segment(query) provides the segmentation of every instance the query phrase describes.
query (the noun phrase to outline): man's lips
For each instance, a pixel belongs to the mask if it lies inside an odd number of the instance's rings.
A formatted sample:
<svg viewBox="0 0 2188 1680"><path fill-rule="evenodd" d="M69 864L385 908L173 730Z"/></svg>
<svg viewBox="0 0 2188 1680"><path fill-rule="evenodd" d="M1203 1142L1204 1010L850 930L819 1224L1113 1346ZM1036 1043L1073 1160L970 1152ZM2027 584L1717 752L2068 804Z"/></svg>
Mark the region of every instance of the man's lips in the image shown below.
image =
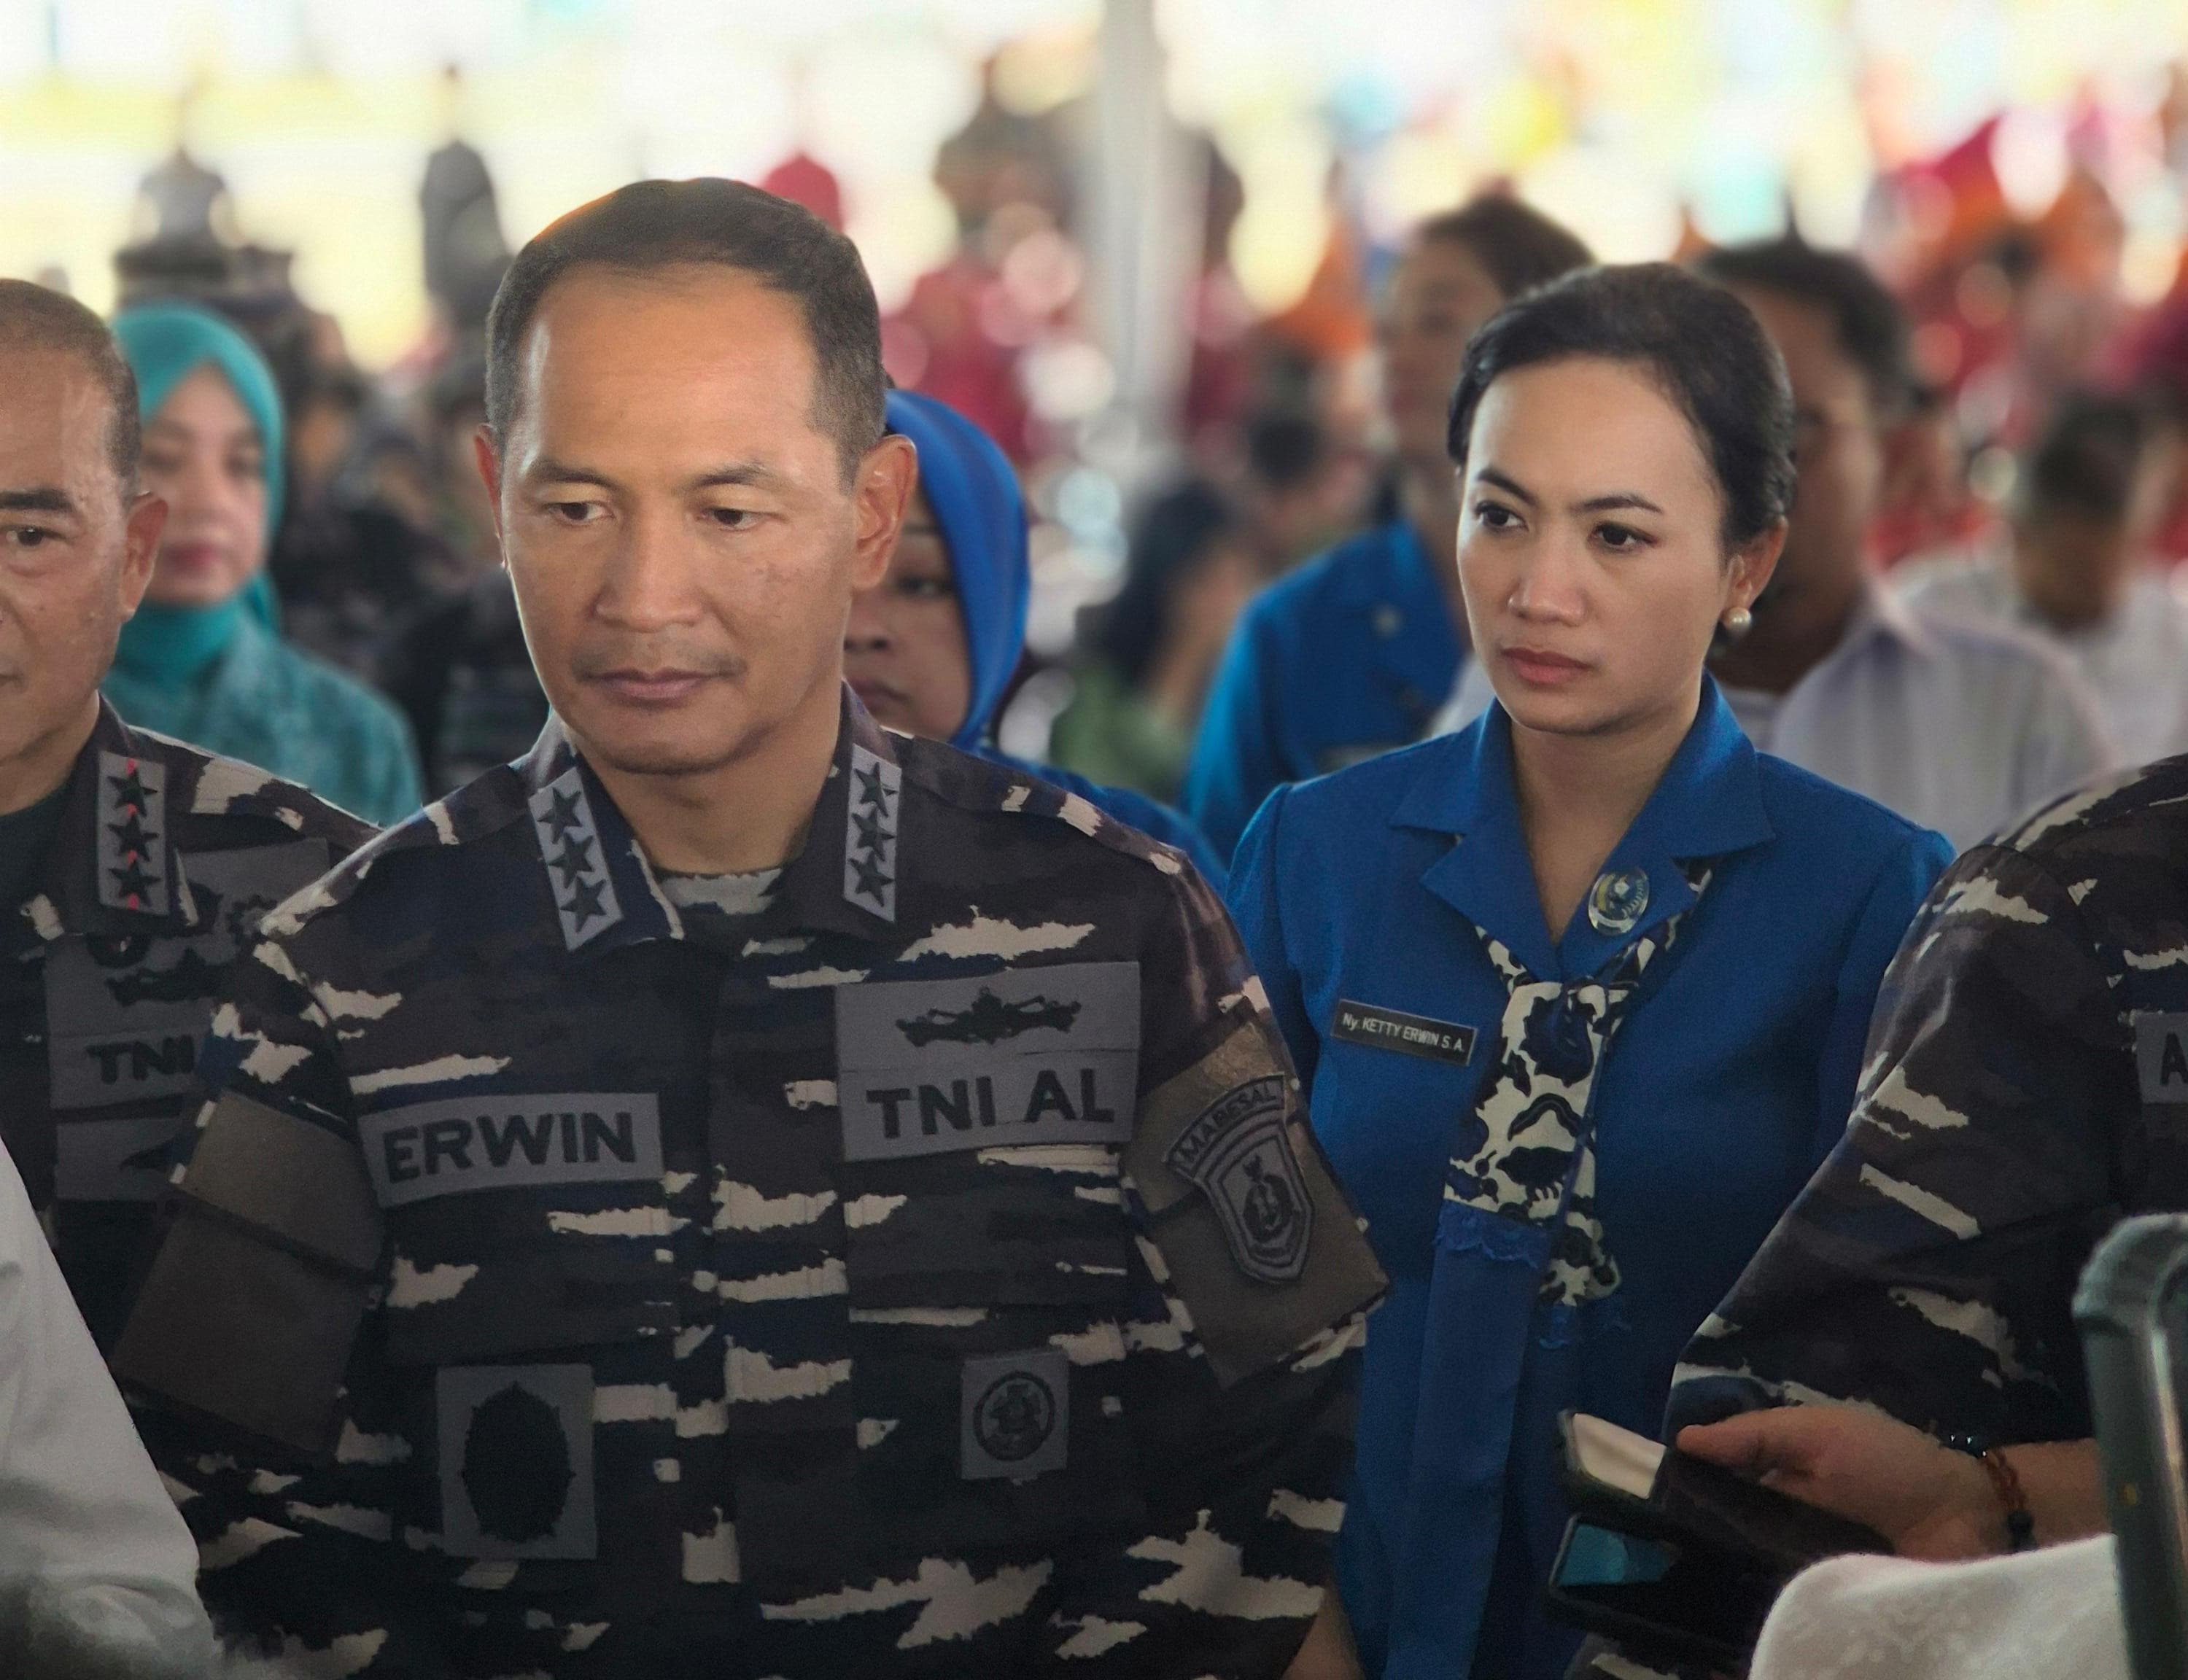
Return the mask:
<svg viewBox="0 0 2188 1680"><path fill-rule="evenodd" d="M590 674L586 680L626 701L640 704L668 704L686 700L714 679L717 674L674 668L655 670L621 668Z"/></svg>

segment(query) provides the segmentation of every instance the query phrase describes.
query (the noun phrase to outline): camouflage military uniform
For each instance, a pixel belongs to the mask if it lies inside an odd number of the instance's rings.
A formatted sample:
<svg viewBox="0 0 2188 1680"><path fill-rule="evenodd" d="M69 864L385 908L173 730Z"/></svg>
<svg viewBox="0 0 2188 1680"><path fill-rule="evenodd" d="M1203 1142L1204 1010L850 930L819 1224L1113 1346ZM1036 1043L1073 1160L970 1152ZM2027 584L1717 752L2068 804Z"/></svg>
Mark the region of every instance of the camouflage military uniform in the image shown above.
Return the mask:
<svg viewBox="0 0 2188 1680"><path fill-rule="evenodd" d="M105 705L70 775L50 858L18 915L0 924L0 1132L56 1245L65 1274L102 1346L118 1328L129 1283L145 1261L150 1215L166 1186L170 1147L184 1126L197 1044L211 1019L215 985L258 917L372 836L370 827L263 772L127 726Z"/></svg>
<svg viewBox="0 0 2188 1680"><path fill-rule="evenodd" d="M1942 878L1907 937L1881 995L1850 1130L1688 1350L1671 1401L1675 1424L1780 1401L1862 1400L1919 1426L2014 1442L2087 1437L2093 1427L2070 1305L2078 1276L2096 1240L2126 1214L2188 1210L2188 758L2175 758L2060 803L1995 842L1974 848Z"/></svg>
<svg viewBox="0 0 2188 1680"><path fill-rule="evenodd" d="M763 909L735 921L680 911L602 788L552 723L534 751L400 827L273 917L206 1051L207 1103L174 1225L116 1358L123 1378L290 1452L158 1418L149 1434L199 1536L215 1613L341 1674L502 1676L1269 1675L1280 1672L1318 1603L1350 1452L1352 1347L1381 1280L1298 1112L1295 1085L1228 921L1179 858L1050 786L933 745L883 736L851 704L807 843Z"/></svg>

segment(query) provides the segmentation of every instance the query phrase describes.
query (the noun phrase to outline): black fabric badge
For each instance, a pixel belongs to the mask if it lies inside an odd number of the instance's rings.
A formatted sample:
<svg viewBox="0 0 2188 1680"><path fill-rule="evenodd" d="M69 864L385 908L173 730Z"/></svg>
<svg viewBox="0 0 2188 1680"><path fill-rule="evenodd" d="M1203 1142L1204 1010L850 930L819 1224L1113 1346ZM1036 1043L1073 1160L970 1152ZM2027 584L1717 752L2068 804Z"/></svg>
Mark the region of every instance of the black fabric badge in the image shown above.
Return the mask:
<svg viewBox="0 0 2188 1680"><path fill-rule="evenodd" d="M1469 1063L1477 1036L1475 1028L1341 999L1330 1024L1331 1035L1339 1040L1464 1066Z"/></svg>
<svg viewBox="0 0 2188 1680"><path fill-rule="evenodd" d="M481 1559L590 1559L598 1552L593 1470L593 1383L589 1366L445 1367L437 1373L437 1435L443 1509L443 1543L450 1555Z"/></svg>
<svg viewBox="0 0 2188 1680"><path fill-rule="evenodd" d="M1061 1349L1046 1347L1025 1352L967 1358L962 1368L961 1408L961 1474L964 1480L1026 1479L1064 1468L1069 1449L1069 1356Z"/></svg>
<svg viewBox="0 0 2188 1680"><path fill-rule="evenodd" d="M1238 1267L1248 1277L1270 1284L1296 1282L1305 1268L1313 1224L1313 1205L1287 1131L1287 1080L1274 1074L1238 1085L1210 1105L1180 1135L1165 1158L1174 1170L1201 1189L1218 1214Z"/></svg>

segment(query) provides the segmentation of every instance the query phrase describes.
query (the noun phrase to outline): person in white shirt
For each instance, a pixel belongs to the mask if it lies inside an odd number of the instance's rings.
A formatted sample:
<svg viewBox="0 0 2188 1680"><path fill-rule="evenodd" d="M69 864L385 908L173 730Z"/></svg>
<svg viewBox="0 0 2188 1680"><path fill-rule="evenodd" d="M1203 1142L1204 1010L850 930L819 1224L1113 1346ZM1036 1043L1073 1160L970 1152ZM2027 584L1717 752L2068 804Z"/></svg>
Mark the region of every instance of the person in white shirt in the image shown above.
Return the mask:
<svg viewBox="0 0 2188 1680"><path fill-rule="evenodd" d="M165 1679L203 1674L215 1659L211 1630L195 1590L198 1549L151 1462L70 1294L13 1160L0 1150L0 1670L13 1677L97 1672Z"/></svg>
<svg viewBox="0 0 2188 1680"><path fill-rule="evenodd" d="M1911 561L1892 575L1893 589L1921 617L2007 624L2049 643L2072 662L2086 681L2124 761L2140 764L2188 750L2188 599L2146 557L2161 510L2163 478L2151 414L2129 397L2079 394L2067 398L2020 465L2010 522L2001 540L1980 549Z"/></svg>
<svg viewBox="0 0 2188 1680"><path fill-rule="evenodd" d="M1868 566L1867 533L1886 495L1892 432L1907 417L1913 386L1905 321L1887 291L1855 258L1788 238L1708 252L1698 263L1701 273L1729 287L1757 315L1785 358L1796 403L1798 493L1778 572L1754 609L1751 630L1719 651L1711 663L1733 711L1757 747L1864 793L1964 848L2112 765L2115 757L2088 692L2063 661L2030 639L1996 627L1918 621L1890 601Z"/></svg>

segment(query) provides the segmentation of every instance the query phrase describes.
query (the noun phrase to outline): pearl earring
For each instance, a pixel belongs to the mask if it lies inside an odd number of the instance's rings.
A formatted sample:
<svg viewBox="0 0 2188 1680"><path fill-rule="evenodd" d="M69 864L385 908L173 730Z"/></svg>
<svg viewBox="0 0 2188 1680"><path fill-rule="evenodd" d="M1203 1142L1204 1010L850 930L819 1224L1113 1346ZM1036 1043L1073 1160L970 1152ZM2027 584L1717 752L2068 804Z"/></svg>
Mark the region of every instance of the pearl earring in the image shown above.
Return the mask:
<svg viewBox="0 0 2188 1680"><path fill-rule="evenodd" d="M1722 621L1724 630L1731 638L1737 639L1744 635L1752 628L1752 612L1744 606L1730 609L1724 614Z"/></svg>

